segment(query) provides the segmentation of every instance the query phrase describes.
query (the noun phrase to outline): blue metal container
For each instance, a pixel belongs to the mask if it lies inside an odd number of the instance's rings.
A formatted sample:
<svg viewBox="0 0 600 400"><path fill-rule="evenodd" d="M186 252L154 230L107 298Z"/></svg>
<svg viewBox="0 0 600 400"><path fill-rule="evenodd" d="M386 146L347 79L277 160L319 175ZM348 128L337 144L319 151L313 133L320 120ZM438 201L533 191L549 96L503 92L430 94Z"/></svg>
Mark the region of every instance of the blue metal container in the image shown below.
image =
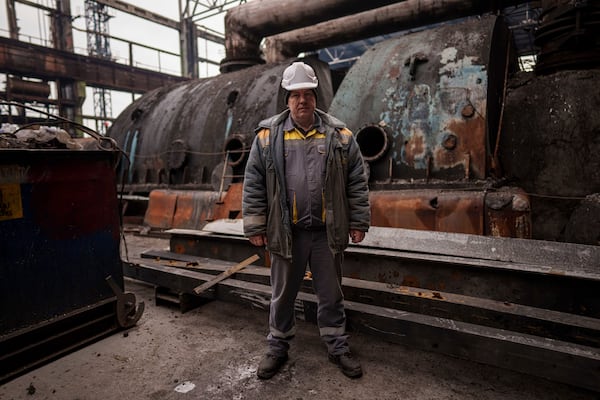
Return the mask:
<svg viewBox="0 0 600 400"><path fill-rule="evenodd" d="M111 151L33 150L2 149L0 153L0 379L5 379L40 362L115 330L117 326L115 315L115 294L105 280L110 275L122 289L123 277L119 250L120 230L115 168L116 153Z"/></svg>

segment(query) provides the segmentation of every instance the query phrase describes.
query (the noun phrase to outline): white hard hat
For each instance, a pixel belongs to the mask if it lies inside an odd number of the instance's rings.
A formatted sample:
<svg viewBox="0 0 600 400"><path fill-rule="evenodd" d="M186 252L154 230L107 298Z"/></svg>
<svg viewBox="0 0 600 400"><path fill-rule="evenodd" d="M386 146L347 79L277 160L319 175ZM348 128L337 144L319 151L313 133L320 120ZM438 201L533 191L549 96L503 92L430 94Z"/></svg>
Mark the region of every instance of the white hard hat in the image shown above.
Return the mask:
<svg viewBox="0 0 600 400"><path fill-rule="evenodd" d="M312 67L302 62L295 62L284 70L281 85L285 90L289 91L303 89L315 89L318 85L318 80Z"/></svg>

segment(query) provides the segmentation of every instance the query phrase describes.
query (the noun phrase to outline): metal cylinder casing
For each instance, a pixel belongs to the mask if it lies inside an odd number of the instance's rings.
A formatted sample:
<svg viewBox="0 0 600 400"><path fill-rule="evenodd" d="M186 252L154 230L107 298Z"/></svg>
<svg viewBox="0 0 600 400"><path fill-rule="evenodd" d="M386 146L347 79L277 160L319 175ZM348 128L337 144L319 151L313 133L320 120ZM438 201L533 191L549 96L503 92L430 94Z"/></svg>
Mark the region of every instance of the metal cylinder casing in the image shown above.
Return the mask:
<svg viewBox="0 0 600 400"><path fill-rule="evenodd" d="M418 179L450 181L485 178L487 174L487 150L489 146L488 129L497 125L497 88L502 86L503 71L507 61L507 41L496 40L493 47L501 49L493 64L491 50L494 37L504 38L496 17L486 16L476 19L465 20L390 39L376 45L365 53L350 70L336 93L330 109L331 114L346 122L353 131L367 143L362 131L366 129L378 133L373 127L385 127L391 135L391 145L387 155L372 161L370 166L371 182L387 182ZM379 154L372 147L370 153Z"/></svg>
<svg viewBox="0 0 600 400"><path fill-rule="evenodd" d="M146 191L160 187L181 188L210 188L217 190L212 183L214 173L220 177L227 151L231 151L227 162L234 167L232 173L238 176L243 174L245 152L249 150L254 131L260 121L285 109L284 91L280 86L282 74L289 62L279 64L261 65L200 80L196 80L161 88L148 93L134 102L120 114L108 133L129 156L131 167L126 171L126 163L122 162L122 170L125 181L133 190ZM327 64L314 60L304 60L313 66L319 81L317 106L327 110L333 95L330 73ZM221 164L219 171L214 168Z"/></svg>

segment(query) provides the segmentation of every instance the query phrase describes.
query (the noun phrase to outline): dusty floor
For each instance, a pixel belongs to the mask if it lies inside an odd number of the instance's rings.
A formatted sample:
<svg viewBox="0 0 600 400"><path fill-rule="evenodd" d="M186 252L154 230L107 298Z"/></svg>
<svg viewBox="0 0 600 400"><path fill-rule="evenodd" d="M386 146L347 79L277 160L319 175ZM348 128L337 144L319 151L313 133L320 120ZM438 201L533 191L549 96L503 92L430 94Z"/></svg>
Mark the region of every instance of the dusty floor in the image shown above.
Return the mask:
<svg viewBox="0 0 600 400"><path fill-rule="evenodd" d="M122 400L129 399L364 399L485 399L496 400L545 399L600 399L599 394L509 371L379 341L365 334L354 333L351 338L352 349L362 360L365 375L357 380L349 380L329 362L315 325L298 321L298 333L290 353L290 359L279 374L269 381L260 381L254 373L264 350L264 341L267 330L267 313L244 306L215 301L183 314L177 308L155 305L153 288L141 283L128 280L125 287L146 303L144 315L134 328L113 335L0 386L0 399ZM156 248L167 246L166 239L154 239L143 242L131 237L130 255L144 245Z"/></svg>

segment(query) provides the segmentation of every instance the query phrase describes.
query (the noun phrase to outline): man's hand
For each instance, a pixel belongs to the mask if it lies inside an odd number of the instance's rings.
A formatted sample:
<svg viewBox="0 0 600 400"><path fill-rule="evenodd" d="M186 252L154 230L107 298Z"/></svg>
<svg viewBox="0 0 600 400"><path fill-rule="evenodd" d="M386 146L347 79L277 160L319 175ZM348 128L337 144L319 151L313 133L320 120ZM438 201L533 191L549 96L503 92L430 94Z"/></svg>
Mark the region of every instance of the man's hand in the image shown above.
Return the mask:
<svg viewBox="0 0 600 400"><path fill-rule="evenodd" d="M358 230L354 229L350 229L349 234L352 241L352 243L357 243L361 242L364 238L365 236L365 232Z"/></svg>
<svg viewBox="0 0 600 400"><path fill-rule="evenodd" d="M256 235L249 237L249 241L255 246L262 247L266 245L267 245L267 238L265 234L258 234L260 235Z"/></svg>

